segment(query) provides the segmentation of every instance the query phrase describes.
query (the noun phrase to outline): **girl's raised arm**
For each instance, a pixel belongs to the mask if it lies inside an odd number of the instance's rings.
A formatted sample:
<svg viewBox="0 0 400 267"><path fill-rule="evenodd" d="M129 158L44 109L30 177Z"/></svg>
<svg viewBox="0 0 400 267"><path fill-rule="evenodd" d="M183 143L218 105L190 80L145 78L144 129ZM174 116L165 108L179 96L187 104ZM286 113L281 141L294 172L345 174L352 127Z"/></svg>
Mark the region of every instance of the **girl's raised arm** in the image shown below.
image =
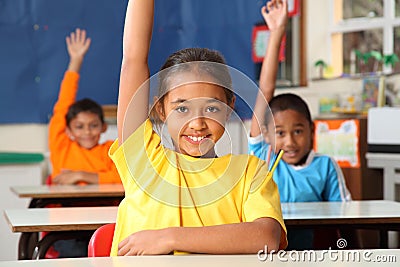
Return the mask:
<svg viewBox="0 0 400 267"><path fill-rule="evenodd" d="M117 120L119 144L121 144L148 118L149 98L149 90L138 90L143 83L149 78L148 57L151 39L154 13L154 0L130 0L128 3L125 20L123 40L123 56L120 75L119 93L118 102ZM135 116L129 116L129 120L125 121L128 106L134 106L135 112Z"/></svg>

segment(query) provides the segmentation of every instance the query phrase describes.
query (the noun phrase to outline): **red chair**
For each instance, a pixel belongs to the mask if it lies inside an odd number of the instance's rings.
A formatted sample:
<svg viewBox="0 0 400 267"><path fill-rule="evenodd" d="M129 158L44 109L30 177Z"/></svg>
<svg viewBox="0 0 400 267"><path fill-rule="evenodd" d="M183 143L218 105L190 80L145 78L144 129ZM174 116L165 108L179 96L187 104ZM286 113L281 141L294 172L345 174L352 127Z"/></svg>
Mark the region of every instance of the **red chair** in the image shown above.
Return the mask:
<svg viewBox="0 0 400 267"><path fill-rule="evenodd" d="M89 242L88 249L88 257L106 257L110 256L110 254L112 243L115 227L115 223L111 223L102 226L95 231L92 236Z"/></svg>

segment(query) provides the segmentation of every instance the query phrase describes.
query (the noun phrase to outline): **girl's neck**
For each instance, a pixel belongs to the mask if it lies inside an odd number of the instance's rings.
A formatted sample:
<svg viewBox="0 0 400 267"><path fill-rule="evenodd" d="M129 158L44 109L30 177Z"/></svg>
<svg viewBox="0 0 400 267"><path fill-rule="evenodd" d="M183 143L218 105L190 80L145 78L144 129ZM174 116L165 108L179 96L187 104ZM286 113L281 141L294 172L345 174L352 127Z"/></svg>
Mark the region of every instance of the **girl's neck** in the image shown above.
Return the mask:
<svg viewBox="0 0 400 267"><path fill-rule="evenodd" d="M187 155L195 158L216 158L218 157L213 147L212 149L210 149L206 154L199 156L197 156ZM178 153L182 153L178 150L180 149L175 148L175 151L180 152Z"/></svg>
<svg viewBox="0 0 400 267"><path fill-rule="evenodd" d="M216 158L217 156L215 152L214 148L211 149L205 154L201 156L198 156L198 158Z"/></svg>

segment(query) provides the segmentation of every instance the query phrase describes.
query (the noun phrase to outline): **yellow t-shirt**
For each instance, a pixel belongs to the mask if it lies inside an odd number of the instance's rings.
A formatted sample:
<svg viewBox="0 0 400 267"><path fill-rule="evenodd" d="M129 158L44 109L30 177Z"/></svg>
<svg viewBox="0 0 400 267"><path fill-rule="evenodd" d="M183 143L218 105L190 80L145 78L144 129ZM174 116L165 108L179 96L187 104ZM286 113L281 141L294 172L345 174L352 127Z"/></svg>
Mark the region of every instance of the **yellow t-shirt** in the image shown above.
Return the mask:
<svg viewBox="0 0 400 267"><path fill-rule="evenodd" d="M269 217L278 221L282 229L280 248L285 248L287 244L285 227L282 216L278 190L276 184L268 173L267 165L256 157L249 155L228 155L217 158L196 158L181 154L164 147L158 134L153 131L151 121L147 119L120 147L117 139L110 149L109 153L119 172L125 191L125 198L119 205L112 248L110 256L117 256L119 242L134 232L150 229L160 229L170 227L196 227L245 222L250 222L262 217Z"/></svg>

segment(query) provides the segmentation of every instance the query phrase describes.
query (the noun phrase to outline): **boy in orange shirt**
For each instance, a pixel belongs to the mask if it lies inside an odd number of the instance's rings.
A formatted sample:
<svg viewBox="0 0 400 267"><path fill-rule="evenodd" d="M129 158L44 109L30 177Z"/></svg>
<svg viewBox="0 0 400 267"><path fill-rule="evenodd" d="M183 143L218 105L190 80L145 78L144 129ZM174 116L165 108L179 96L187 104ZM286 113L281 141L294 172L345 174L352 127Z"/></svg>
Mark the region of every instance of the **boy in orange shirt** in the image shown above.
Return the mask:
<svg viewBox="0 0 400 267"><path fill-rule="evenodd" d="M78 90L79 74L84 57L90 46L91 39L86 37L86 30L77 29L65 38L70 61L60 88L59 97L54 107L53 115L49 124L49 140L50 158L52 166L51 183L56 184L90 184L121 183L119 175L114 164L108 155L108 151L113 141L108 141L99 145L100 135L108 129L104 119L102 107L98 103L86 98L76 102L76 95ZM56 241L50 249L51 253L47 253L46 257L57 257L61 258L70 257L86 257L89 240L85 237L82 238ZM93 204L80 203L84 206ZM115 203L109 203L106 205L115 205ZM99 206L105 203L98 203Z"/></svg>
<svg viewBox="0 0 400 267"><path fill-rule="evenodd" d="M49 128L49 140L50 156L52 167L51 182L55 184L88 184L121 183L118 173L113 162L108 156L108 152L109 148L113 142L109 141L99 145L100 135L107 130L107 125L104 121L103 111L100 105L93 101L86 98L76 102L76 96L78 89L79 73L84 57L90 46L91 39L86 37L86 30L76 29L76 31L71 33L66 39L67 48L70 59L67 71L65 73L61 86L58 100L54 107L53 115L50 121Z"/></svg>

